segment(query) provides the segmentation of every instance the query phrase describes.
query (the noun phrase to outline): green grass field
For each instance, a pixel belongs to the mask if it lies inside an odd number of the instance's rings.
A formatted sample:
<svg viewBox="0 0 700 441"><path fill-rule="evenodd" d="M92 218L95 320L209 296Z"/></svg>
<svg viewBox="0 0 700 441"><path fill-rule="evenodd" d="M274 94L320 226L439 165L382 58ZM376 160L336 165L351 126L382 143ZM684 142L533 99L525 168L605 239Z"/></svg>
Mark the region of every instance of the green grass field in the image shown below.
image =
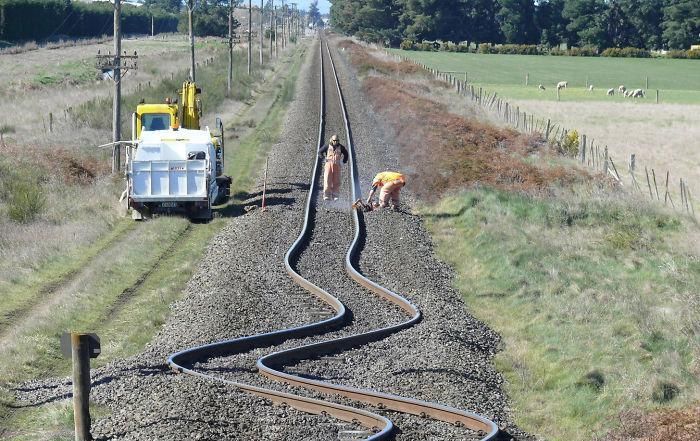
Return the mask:
<svg viewBox="0 0 700 441"><path fill-rule="evenodd" d="M467 191L448 197L423 211L438 246L438 254L457 269L456 285L463 293L471 311L503 335L504 347L496 359L496 366L504 374L518 424L526 430L550 440L591 441L619 424L619 412L688 406L700 397L697 363L700 307L694 286L700 283L700 261L691 246L680 245L698 239L695 223L636 202L603 195L579 196L565 194L545 199L483 189Z"/></svg>
<svg viewBox="0 0 700 441"><path fill-rule="evenodd" d="M586 57L529 56L450 53L395 50L391 51L444 72L453 71L458 78L463 79L466 71L469 82L505 97L519 99L556 100L556 83L568 80L569 88L561 93L561 101L603 100L608 101L631 101L620 96L610 97L606 95L607 89L623 84L628 88L646 88L648 78L647 99L636 101L654 103L656 90L660 90L660 102L671 103L700 104L700 77L697 73L700 68L700 62L696 60ZM596 86L593 92L585 91L586 83ZM545 86L547 90L538 90L538 84ZM530 76L525 87L526 75Z"/></svg>

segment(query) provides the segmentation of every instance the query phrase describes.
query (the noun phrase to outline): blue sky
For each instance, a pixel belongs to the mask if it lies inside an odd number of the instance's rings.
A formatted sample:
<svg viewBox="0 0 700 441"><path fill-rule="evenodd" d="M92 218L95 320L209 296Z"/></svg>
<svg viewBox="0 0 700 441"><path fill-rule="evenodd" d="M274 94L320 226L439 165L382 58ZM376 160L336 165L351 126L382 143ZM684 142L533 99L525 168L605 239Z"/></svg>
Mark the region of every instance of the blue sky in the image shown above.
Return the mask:
<svg viewBox="0 0 700 441"><path fill-rule="evenodd" d="M295 2L298 4L298 8L308 10L309 5L311 4L313 0L285 0L285 3ZM318 0L318 7L321 14L326 14L329 12L330 4L327 0ZM274 1L277 3L279 0Z"/></svg>

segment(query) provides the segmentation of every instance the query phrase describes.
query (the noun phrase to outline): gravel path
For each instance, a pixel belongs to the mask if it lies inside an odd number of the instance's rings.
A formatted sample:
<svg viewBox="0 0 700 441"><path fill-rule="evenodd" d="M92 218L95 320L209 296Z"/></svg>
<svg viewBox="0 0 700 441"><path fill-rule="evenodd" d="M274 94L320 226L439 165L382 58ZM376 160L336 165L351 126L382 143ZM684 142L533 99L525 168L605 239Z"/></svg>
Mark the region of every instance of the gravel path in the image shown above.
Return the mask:
<svg viewBox="0 0 700 441"><path fill-rule="evenodd" d="M231 387L168 372L164 363L169 354L191 346L309 323L331 314L330 310L291 282L283 269L283 257L299 231L308 182L315 155L318 107L318 43L313 44L297 85L298 97L288 115L281 143L273 147L268 170L268 212L256 210L230 220L229 225L214 238L196 274L191 279L182 300L173 305L172 316L143 354L93 371L93 400L108 407L114 413L93 423L95 439L145 440L162 439L339 440L339 432L359 429L325 416L314 416L270 405L266 400L245 395ZM408 298L422 310L425 318L417 326L365 347L287 367L287 371L306 376L436 402L474 411L494 420L518 440L532 439L510 423L507 400L500 388L503 380L490 363L500 341L496 334L469 314L458 293L452 287L452 271L434 257L431 240L420 219L411 214L409 181L402 212L380 211L365 214L367 237L359 264L367 276ZM348 213L347 170L343 170L344 199L333 205L319 201L314 221L315 233L296 265L299 272L341 299L353 313L353 322L333 334L286 342L274 350L405 321L406 315L350 282L342 270L342 260L350 240L351 226ZM338 53L336 58L350 118L364 192L376 171L401 168L398 155L359 91L359 83ZM474 433L442 423L380 410L398 425L396 440L478 439ZM225 378L287 391L298 390L268 381L257 375L253 365L259 356L270 352L270 348L210 361L196 368L216 372ZM27 383L16 391L28 406L67 398L70 384L64 379ZM325 139L333 132L344 135L336 117L329 116ZM258 191L245 204L259 203ZM317 393L298 391L314 398Z"/></svg>

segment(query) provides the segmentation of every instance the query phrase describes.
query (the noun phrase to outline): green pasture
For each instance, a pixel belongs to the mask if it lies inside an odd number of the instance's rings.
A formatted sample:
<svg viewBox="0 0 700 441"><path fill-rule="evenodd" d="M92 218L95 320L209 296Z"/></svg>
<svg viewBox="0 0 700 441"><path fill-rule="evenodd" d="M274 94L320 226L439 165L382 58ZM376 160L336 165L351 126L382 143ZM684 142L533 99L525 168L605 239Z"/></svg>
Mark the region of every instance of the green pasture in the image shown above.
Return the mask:
<svg viewBox="0 0 700 441"><path fill-rule="evenodd" d="M626 58L548 56L477 54L392 50L397 54L408 57L428 66L444 72L453 71L458 78L463 79L466 71L469 82L505 97L518 99L557 100L555 84L561 81L568 81L569 88L560 92L561 101L607 100L632 101L621 96L607 97L606 90L623 84L629 89L641 88L647 90L647 98L638 102L654 103L656 90L660 91L660 102L692 104L700 104L700 62L696 60L653 58L646 59ZM586 92L586 84L594 85L594 92ZM538 84L542 84L547 90L538 89ZM528 86L524 85L528 75Z"/></svg>
<svg viewBox="0 0 700 441"><path fill-rule="evenodd" d="M697 366L700 310L696 287L700 281L700 260L692 247L679 245L698 235L695 222L632 200L624 200L614 196L563 194L543 199L485 189L475 189L455 194L421 210L435 239L439 256L456 268L456 283L472 312L500 333L504 344L494 363L506 378L516 420L523 429L549 440L589 441L619 425L619 414L624 411L681 408L697 401L700 394Z"/></svg>

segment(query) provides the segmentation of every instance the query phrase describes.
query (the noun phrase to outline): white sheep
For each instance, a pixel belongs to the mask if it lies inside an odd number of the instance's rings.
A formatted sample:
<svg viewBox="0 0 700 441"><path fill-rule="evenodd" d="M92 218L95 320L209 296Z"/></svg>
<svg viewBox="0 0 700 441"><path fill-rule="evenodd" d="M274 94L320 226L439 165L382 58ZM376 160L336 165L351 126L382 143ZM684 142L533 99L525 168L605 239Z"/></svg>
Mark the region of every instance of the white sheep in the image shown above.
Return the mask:
<svg viewBox="0 0 700 441"><path fill-rule="evenodd" d="M559 90L563 88L567 88L568 84L568 82L566 81L560 81L557 85L557 90Z"/></svg>
<svg viewBox="0 0 700 441"><path fill-rule="evenodd" d="M587 90L590 92L592 92L594 90L594 86L592 84L590 85L589 85Z"/></svg>
<svg viewBox="0 0 700 441"><path fill-rule="evenodd" d="M611 88L607 90L607 95L610 96L614 96L615 92L615 89L613 88Z"/></svg>
<svg viewBox="0 0 700 441"><path fill-rule="evenodd" d="M619 93L621 94L625 94L626 90L626 87L624 85L620 85L618 88Z"/></svg>
<svg viewBox="0 0 700 441"><path fill-rule="evenodd" d="M645 95L643 89L635 89L632 93L632 97L637 98L643 98Z"/></svg>
<svg viewBox="0 0 700 441"><path fill-rule="evenodd" d="M623 93L625 97L632 97L632 91L628 90L625 90Z"/></svg>
<svg viewBox="0 0 700 441"><path fill-rule="evenodd" d="M541 84L538 84L538 89L543 91L547 89Z"/></svg>

